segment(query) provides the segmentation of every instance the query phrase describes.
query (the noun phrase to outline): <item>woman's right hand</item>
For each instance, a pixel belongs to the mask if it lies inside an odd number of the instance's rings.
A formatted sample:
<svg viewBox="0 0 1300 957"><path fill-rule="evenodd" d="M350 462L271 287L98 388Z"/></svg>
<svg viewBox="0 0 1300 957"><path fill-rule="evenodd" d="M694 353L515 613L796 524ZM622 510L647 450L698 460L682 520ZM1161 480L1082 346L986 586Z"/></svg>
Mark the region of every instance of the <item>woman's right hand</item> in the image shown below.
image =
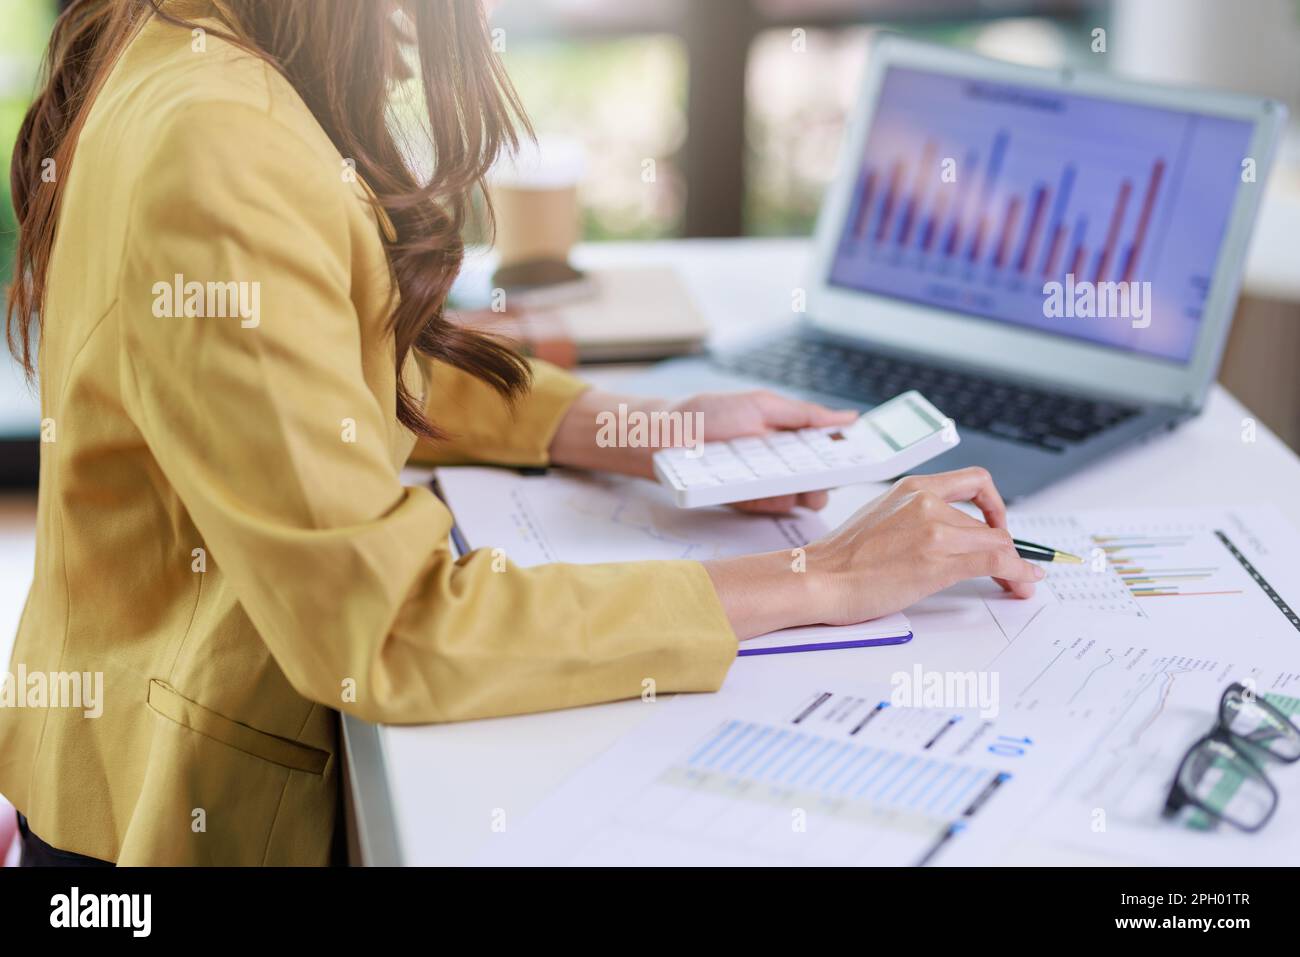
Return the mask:
<svg viewBox="0 0 1300 957"><path fill-rule="evenodd" d="M904 609L920 599L967 578L990 576L1018 597L1029 597L1043 571L1017 555L1006 525L1006 508L986 469L970 468L952 472L904 478L863 508L832 533L806 547L801 562L782 552L705 563L732 626L741 639L796 625L858 623ZM984 523L953 507L953 502L973 502L984 514Z"/></svg>
<svg viewBox="0 0 1300 957"><path fill-rule="evenodd" d="M964 579L989 576L1018 597L1030 597L1043 572L1039 567L1019 557L1006 526L1006 508L987 471L981 468L968 468L959 471L903 478L884 494L859 510L841 527L807 548L807 567L824 624L852 624L895 612ZM952 506L954 502L976 503L985 517L984 523Z"/></svg>

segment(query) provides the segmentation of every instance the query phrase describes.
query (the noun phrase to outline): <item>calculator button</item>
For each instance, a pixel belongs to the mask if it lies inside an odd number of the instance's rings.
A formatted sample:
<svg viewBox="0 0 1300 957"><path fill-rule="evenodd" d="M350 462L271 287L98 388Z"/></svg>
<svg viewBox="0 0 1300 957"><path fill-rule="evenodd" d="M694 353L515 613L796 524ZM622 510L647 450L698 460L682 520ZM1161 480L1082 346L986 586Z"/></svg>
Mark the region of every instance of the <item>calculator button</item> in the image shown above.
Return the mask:
<svg viewBox="0 0 1300 957"><path fill-rule="evenodd" d="M792 473L791 468L783 462L777 459L773 458L771 460L760 463L750 462L750 466L758 477L763 478L788 475Z"/></svg>
<svg viewBox="0 0 1300 957"><path fill-rule="evenodd" d="M679 476L679 480L681 485L686 488L709 487L716 486L722 484L716 479L706 474L701 473L688 476Z"/></svg>
<svg viewBox="0 0 1300 957"><path fill-rule="evenodd" d="M723 482L743 482L752 480L756 474L749 468L742 465L736 465L712 471L713 476Z"/></svg>

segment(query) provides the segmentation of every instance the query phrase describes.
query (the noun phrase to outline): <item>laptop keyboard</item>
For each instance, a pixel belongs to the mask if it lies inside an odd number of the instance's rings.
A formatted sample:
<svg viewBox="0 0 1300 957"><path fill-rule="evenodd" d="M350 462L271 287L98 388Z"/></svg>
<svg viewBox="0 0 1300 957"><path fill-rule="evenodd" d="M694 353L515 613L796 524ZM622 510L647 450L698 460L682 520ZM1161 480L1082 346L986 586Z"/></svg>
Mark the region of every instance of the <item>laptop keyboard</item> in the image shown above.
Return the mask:
<svg viewBox="0 0 1300 957"><path fill-rule="evenodd" d="M1138 414L1136 408L1041 390L819 340L790 336L733 355L715 356L716 363L728 371L769 380L788 386L841 396L865 404L878 404L910 389L917 389L961 427L1060 453Z"/></svg>

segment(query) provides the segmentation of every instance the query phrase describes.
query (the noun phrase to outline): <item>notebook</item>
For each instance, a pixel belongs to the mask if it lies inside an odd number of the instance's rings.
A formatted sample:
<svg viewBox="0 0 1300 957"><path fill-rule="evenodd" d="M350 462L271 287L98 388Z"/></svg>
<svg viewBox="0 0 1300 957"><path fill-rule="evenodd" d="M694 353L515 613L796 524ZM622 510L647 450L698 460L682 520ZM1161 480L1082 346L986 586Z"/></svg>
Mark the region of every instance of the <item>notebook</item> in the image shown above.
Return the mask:
<svg viewBox="0 0 1300 957"><path fill-rule="evenodd" d="M723 507L682 510L675 507L668 492L657 484L629 478L552 469L541 475L496 468L458 467L437 469L434 488L454 515L453 544L459 554L478 548L501 549L504 557L520 567L557 562L576 564L679 559L709 560L757 552L789 550L793 574L799 574L803 546L828 530L819 516L805 510L786 516L745 514ZM827 651L903 643L911 639L912 631L905 615L897 614L847 627L818 625L787 629L740 643L740 657L800 652Z"/></svg>
<svg viewBox="0 0 1300 957"><path fill-rule="evenodd" d="M458 287L459 321L520 342L529 353L568 368L580 363L650 361L700 351L709 331L683 281L671 267L651 266L598 269L581 272L560 265L562 273L551 283L523 283L480 289L466 277ZM493 308L480 308L490 300Z"/></svg>

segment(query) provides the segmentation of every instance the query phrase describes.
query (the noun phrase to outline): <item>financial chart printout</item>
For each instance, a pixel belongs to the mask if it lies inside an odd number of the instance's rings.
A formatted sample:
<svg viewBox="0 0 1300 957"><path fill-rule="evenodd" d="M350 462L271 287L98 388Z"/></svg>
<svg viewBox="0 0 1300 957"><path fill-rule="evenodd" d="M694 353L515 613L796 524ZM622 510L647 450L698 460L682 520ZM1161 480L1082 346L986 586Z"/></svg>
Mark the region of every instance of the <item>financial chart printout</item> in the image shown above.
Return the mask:
<svg viewBox="0 0 1300 957"><path fill-rule="evenodd" d="M895 67L888 70L862 155L829 277L832 284L1181 362L1189 360L1246 158L1253 126L1245 121ZM1142 328L1123 318L1046 317L1044 284L1067 281L1089 283L1149 283L1148 324Z"/></svg>

